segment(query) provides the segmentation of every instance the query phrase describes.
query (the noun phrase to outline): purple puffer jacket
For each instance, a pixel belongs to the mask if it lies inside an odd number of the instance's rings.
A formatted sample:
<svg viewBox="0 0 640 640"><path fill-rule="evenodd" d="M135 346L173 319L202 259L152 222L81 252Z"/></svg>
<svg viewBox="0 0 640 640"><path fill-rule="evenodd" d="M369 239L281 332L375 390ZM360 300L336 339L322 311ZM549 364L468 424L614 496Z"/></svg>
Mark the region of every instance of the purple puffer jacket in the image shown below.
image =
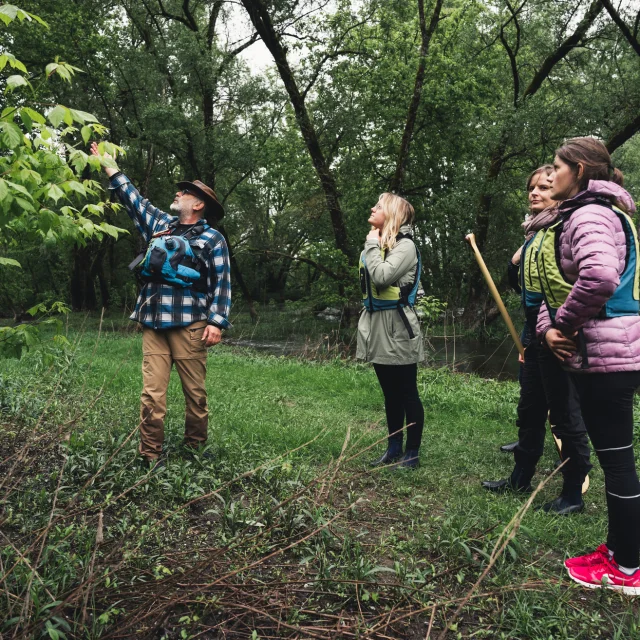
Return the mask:
<svg viewBox="0 0 640 640"><path fill-rule="evenodd" d="M598 373L640 370L640 315L602 319L596 317L603 306L614 293L625 265L626 249L626 238L622 224L616 214L606 207L595 203L589 203L573 212L564 226L559 239L560 245L561 266L568 281L575 283L567 299L557 312L555 326L566 335L572 335L581 328L580 339L584 341L574 356L562 363L574 372ZM576 199L591 196L611 196L623 203L631 214L636 208L629 192L610 181L590 181L587 191L577 195ZM543 304L538 318L537 333L540 338L553 326L547 307ZM588 367L584 369L580 351L586 346Z"/></svg>

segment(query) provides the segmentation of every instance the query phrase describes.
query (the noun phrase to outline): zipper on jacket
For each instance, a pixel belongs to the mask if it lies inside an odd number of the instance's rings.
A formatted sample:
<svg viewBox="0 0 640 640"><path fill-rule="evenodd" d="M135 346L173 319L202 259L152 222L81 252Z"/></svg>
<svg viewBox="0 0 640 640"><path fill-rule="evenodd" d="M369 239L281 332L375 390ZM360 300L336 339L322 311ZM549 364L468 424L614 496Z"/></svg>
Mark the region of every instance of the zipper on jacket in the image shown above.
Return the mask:
<svg viewBox="0 0 640 640"><path fill-rule="evenodd" d="M586 342L583 328L579 328L578 331L579 344L581 356L582 356L581 369L585 369L589 368L589 362Z"/></svg>
<svg viewBox="0 0 640 640"><path fill-rule="evenodd" d="M547 274L544 259L540 260L540 261L542 268L542 269L547 287L546 288L548 291L552 299L553 303L557 303L557 301L549 284L549 280ZM545 296L546 298L546 294L545 292ZM539 256L539 251L538 254Z"/></svg>

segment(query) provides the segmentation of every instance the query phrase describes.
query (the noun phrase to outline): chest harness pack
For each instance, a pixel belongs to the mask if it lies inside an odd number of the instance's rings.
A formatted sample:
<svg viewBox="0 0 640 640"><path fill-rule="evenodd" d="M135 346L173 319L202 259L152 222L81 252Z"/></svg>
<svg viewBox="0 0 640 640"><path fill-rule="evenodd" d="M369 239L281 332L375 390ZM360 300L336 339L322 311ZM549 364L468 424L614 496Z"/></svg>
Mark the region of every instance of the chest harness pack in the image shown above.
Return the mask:
<svg viewBox="0 0 640 640"><path fill-rule="evenodd" d="M637 230L630 216L614 206L607 200L600 200L598 204L611 210L619 219L625 234L626 248L625 261L619 284L612 295L599 312L597 318L610 318L633 315L638 315L640 311L640 266L638 257L639 249ZM537 263L542 291L551 318L554 322L558 310L568 297L573 287L573 283L568 281L561 265L560 244L560 236L565 223L573 212L585 204L577 203L574 207L567 211L562 211L560 220L545 230L537 255ZM581 334L582 368L588 368L588 361L584 336Z"/></svg>
<svg viewBox="0 0 640 640"><path fill-rule="evenodd" d="M194 241L202 233L209 228L207 224L195 224L182 234L178 233L178 222L173 222L168 228L153 235L145 252L141 254L129 265L129 269L133 271L141 281L163 283L182 288L189 288L194 291L205 293L207 289L207 281L206 272L200 258L202 250Z"/></svg>
<svg viewBox="0 0 640 640"><path fill-rule="evenodd" d="M404 310L405 307L414 308L420 283L420 277L422 266L420 253L414 243L417 256L417 261L413 281L405 285L399 286L398 282L385 288L378 289L372 281L366 265L364 250L361 255L359 271L363 305L367 311L374 312L382 310L397 309L403 323L408 332L409 338L413 339L415 335ZM412 234L400 234L395 237L397 242L403 239L407 239L413 242ZM381 256L384 261L386 255L386 250L381 248Z"/></svg>
<svg viewBox="0 0 640 640"><path fill-rule="evenodd" d="M545 229L541 229L536 232L534 236L523 245L522 256L520 270L520 282L522 302L526 309L539 308L544 299L540 279L536 257L540 247L544 234Z"/></svg>

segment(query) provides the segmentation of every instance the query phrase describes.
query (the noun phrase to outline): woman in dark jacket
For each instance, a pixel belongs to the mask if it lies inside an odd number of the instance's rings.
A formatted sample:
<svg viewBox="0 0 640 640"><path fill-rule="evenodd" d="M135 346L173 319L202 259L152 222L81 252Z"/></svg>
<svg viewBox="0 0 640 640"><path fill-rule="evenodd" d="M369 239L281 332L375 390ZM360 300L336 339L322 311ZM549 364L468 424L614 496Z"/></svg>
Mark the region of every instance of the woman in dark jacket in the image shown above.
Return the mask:
<svg viewBox="0 0 640 640"><path fill-rule="evenodd" d="M549 177L553 170L553 166L545 165L532 173L527 182L531 214L523 224L526 239L524 244L511 261L519 263L518 280L526 321L524 336L525 354L520 373L520 397L517 410L518 442L514 450L515 466L510 477L504 480L483 482L484 488L497 494L509 491L530 492L532 478L543 451L548 415L555 436L562 441L562 457L568 459L563 468L563 487L559 497L543 505L543 511L563 515L583 511L582 485L591 466L589 446L585 427L580 414L576 393L560 364L548 350L542 349L535 338L536 324L543 297L536 257L545 229L557 220L557 208L551 199Z"/></svg>

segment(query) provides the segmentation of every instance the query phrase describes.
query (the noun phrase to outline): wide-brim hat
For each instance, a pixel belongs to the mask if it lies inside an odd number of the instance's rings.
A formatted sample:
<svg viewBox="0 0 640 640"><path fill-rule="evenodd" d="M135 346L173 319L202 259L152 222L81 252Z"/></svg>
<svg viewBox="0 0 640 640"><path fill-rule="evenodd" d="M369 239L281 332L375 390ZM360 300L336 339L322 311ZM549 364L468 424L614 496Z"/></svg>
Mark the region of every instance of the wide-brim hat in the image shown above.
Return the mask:
<svg viewBox="0 0 640 640"><path fill-rule="evenodd" d="M194 193L204 201L206 209L205 212L205 218L214 222L223 218L225 214L224 208L218 199L214 190L199 180L191 181L183 181L176 183L179 189L186 189Z"/></svg>

